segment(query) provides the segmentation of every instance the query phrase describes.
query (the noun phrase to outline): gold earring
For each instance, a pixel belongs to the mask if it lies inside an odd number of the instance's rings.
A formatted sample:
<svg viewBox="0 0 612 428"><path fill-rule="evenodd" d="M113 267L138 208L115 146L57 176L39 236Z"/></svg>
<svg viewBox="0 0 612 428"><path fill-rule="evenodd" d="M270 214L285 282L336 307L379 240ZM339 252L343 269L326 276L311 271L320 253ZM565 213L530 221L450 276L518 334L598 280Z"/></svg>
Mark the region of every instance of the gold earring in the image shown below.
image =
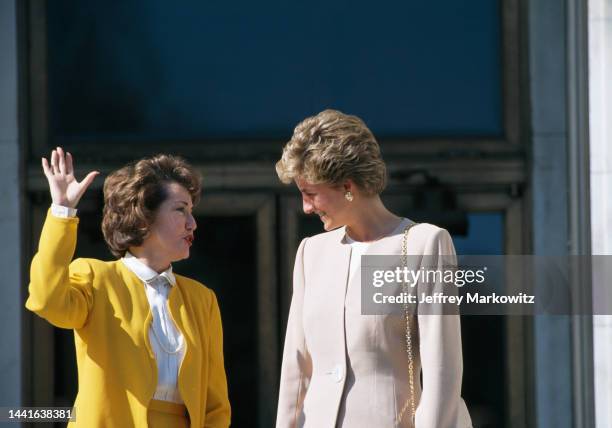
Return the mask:
<svg viewBox="0 0 612 428"><path fill-rule="evenodd" d="M352 202L354 198L352 193L351 191L347 191L345 194L345 199L350 202Z"/></svg>

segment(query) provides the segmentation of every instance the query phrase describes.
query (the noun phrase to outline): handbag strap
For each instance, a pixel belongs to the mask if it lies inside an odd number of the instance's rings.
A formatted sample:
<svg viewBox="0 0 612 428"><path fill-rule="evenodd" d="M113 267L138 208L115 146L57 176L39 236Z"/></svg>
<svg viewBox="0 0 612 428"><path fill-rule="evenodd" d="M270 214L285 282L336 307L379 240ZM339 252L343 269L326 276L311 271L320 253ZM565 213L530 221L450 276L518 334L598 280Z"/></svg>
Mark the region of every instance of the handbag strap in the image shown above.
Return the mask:
<svg viewBox="0 0 612 428"><path fill-rule="evenodd" d="M410 396L406 401L399 414L397 420L397 425L399 426L407 409L410 409L410 419L413 420L415 413L415 407L414 374L414 364L412 344L411 326L411 322L413 318L410 314L409 308L409 304L406 299L404 303L404 312L406 323L406 329L405 333L406 341L406 350L408 358L408 371ZM408 269L408 254L407 250L409 230L419 223L412 223L404 228L402 242L401 264L403 268ZM408 284L403 281L402 287L405 294L409 292Z"/></svg>

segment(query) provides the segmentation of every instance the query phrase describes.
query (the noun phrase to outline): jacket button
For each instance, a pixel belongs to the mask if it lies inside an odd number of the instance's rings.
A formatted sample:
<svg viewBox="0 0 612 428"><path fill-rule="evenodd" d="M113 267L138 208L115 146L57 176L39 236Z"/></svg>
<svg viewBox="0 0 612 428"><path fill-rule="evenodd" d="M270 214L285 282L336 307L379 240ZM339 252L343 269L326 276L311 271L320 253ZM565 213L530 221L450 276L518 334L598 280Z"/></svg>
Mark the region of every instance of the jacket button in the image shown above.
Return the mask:
<svg viewBox="0 0 612 428"><path fill-rule="evenodd" d="M343 380L344 374L344 367L339 364L334 367L334 368L332 372L332 376L333 380L337 383L339 383Z"/></svg>

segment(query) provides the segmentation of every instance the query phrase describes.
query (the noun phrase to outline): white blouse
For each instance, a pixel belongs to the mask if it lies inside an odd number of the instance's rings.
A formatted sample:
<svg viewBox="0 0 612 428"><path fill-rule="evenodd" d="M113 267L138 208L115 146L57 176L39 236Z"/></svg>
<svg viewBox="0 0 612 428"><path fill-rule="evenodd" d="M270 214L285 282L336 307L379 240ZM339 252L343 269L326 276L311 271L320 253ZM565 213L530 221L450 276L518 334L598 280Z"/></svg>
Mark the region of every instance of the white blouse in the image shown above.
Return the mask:
<svg viewBox="0 0 612 428"><path fill-rule="evenodd" d="M183 336L177 328L170 315L168 304L168 296L172 286L176 286L176 280L172 272L172 267L159 274L126 251L125 257L121 259L125 266L135 274L144 284L152 315L152 321L149 331L149 341L151 345L156 359L158 375L158 384L153 398L158 400L169 401L182 404L183 402L178 389L178 372L186 350Z"/></svg>

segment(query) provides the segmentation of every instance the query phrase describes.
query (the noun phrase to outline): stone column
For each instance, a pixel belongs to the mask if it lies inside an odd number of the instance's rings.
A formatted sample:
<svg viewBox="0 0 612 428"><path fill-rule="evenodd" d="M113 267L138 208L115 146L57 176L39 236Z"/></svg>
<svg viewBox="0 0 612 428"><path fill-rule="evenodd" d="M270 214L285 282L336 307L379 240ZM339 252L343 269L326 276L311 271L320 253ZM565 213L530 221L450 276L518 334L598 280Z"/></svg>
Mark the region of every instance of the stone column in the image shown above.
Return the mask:
<svg viewBox="0 0 612 428"><path fill-rule="evenodd" d="M590 151L591 219L592 234L591 238L592 254L612 255L612 0L589 0L589 92L590 126ZM595 401L595 419L597 428L612 427L612 350L612 314L604 316L595 316L593 322ZM595 280L594 287L610 287L609 278L607 283Z"/></svg>
<svg viewBox="0 0 612 428"><path fill-rule="evenodd" d="M21 276L21 241L21 192L18 117L18 60L17 37L17 13L15 0L1 0L0 5L0 50L2 57L0 62L0 235L2 242L0 246L0 337L2 341L0 356L0 406L21 406L22 386L22 373L21 354L22 338L21 321L23 310L21 291L23 280Z"/></svg>

